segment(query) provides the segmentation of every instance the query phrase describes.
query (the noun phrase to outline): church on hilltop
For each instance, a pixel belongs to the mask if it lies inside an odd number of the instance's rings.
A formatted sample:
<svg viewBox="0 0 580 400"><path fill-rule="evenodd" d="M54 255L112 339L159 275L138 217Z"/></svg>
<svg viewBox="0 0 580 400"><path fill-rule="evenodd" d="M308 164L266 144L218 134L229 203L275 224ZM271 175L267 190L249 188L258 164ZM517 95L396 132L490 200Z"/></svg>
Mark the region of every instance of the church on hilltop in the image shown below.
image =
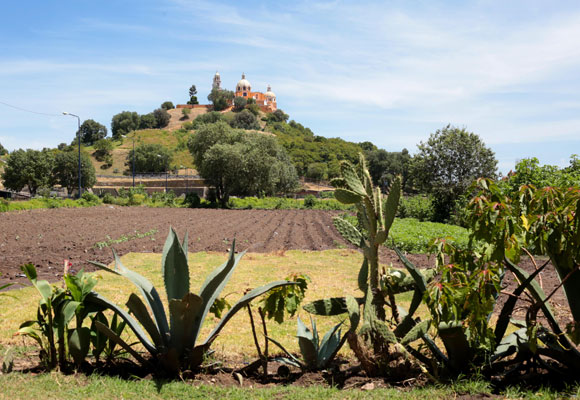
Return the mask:
<svg viewBox="0 0 580 400"><path fill-rule="evenodd" d="M265 93L254 91L252 91L252 85L246 78L244 73L242 73L242 77L237 83L234 92L234 97L241 97L247 99L245 100L253 99L263 112L272 112L277 110L276 94L272 92L270 84L267 86L267 90ZM219 90L224 90L221 86L221 77L218 71L216 72L213 78L212 86L212 90L216 89ZM207 108L212 107L209 105L178 105L177 108ZM233 106L233 102L229 105Z"/></svg>

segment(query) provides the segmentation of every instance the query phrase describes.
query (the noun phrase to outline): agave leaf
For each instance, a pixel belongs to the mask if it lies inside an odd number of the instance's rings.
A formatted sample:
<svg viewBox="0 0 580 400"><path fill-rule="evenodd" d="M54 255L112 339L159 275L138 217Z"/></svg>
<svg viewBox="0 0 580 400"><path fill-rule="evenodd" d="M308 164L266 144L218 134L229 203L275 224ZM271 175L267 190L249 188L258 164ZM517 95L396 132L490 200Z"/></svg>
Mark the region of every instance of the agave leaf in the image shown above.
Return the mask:
<svg viewBox="0 0 580 400"><path fill-rule="evenodd" d="M143 345L152 355L156 355L159 350L147 337L146 333L142 329L138 322L134 319L125 311L114 303L95 292L91 292L84 300L88 303L94 303L110 309L120 316L133 331L139 340ZM95 325L96 326L100 323L96 320ZM101 330L102 333L107 334L107 333Z"/></svg>
<svg viewBox="0 0 580 400"><path fill-rule="evenodd" d="M416 286L420 291L423 296L427 288L427 282L424 275L414 266L395 245L393 248L401 261L409 273L413 278L415 282Z"/></svg>
<svg viewBox="0 0 580 400"><path fill-rule="evenodd" d="M226 324L237 312L248 304L254 299L269 291L274 288L289 285L294 285L298 283L292 282L281 280L283 281L275 281L255 289L254 289L245 295L235 304L232 307L209 335L208 338L199 346L205 347L213 341Z"/></svg>
<svg viewBox="0 0 580 400"><path fill-rule="evenodd" d="M272 361L277 362L295 367L303 369L305 368L305 366L294 359L292 359L284 357L276 357L272 359Z"/></svg>
<svg viewBox="0 0 580 400"><path fill-rule="evenodd" d="M414 313L422 302L423 298L423 295L419 289L416 289L413 294L412 300L408 311L409 312L405 311L403 319L400 323L395 329L394 332L397 337L401 337L405 335L415 326Z"/></svg>
<svg viewBox="0 0 580 400"><path fill-rule="evenodd" d="M141 298L132 292L126 304L126 305L130 311L144 328L151 338L155 346L159 348L164 346L163 340L157 326L153 320Z"/></svg>
<svg viewBox="0 0 580 400"><path fill-rule="evenodd" d="M554 314L550 307L546 301L546 295L535 279L528 284L527 288L530 293L536 300L542 304L541 308L550 325L556 334L565 337L561 329L558 324ZM514 273L520 282L526 281L529 276L525 271L516 265L507 258L505 258L505 262L508 269Z"/></svg>
<svg viewBox="0 0 580 400"><path fill-rule="evenodd" d="M496 343L500 343L509 324L513 310L519 297L535 278L549 263L545 263L542 267L539 268L524 280L520 281L521 283L516 289L511 296L509 296L502 308L495 327L495 337Z"/></svg>
<svg viewBox="0 0 580 400"><path fill-rule="evenodd" d="M334 357L340 348L341 340L341 332L340 327L344 322L340 322L325 334L321 342L319 351L318 352L318 368L325 368L328 363L331 362Z"/></svg>
<svg viewBox="0 0 580 400"><path fill-rule="evenodd" d="M366 291L368 287L369 272L368 259L365 257L362 264L358 274L358 278L357 280L359 289L363 292L367 292Z"/></svg>
<svg viewBox="0 0 580 400"><path fill-rule="evenodd" d="M342 237L348 241L355 246L360 247L363 237L359 230L348 221L344 219L339 217L333 218L333 223L335 227Z"/></svg>
<svg viewBox="0 0 580 400"><path fill-rule="evenodd" d="M182 245L179 241L177 234L171 227L163 249L162 262L162 274L164 278L165 287L168 301L175 299L182 299L189 291L189 271L187 259L187 255L184 251Z"/></svg>
<svg viewBox="0 0 580 400"><path fill-rule="evenodd" d="M290 357L291 365L301 368L304 368L304 364L301 363L299 359L298 359L293 355L286 349L277 341L269 337L266 337L266 339L273 343L277 346L285 353ZM273 360L276 361L280 359L290 360L284 357L278 357Z"/></svg>
<svg viewBox="0 0 580 400"><path fill-rule="evenodd" d="M385 206L384 213L385 229L388 235L388 233L394 221L399 203L401 192L401 177L397 176L393 181L391 185Z"/></svg>
<svg viewBox="0 0 580 400"><path fill-rule="evenodd" d="M298 341L302 356L306 364L310 368L317 367L318 356L317 347L318 343L315 342L315 338L314 333L297 317L297 335Z"/></svg>
<svg viewBox="0 0 580 400"><path fill-rule="evenodd" d="M401 344L406 345L411 343L421 338L428 332L429 327L431 320L425 320L415 325L404 337L401 341Z"/></svg>
<svg viewBox="0 0 580 400"><path fill-rule="evenodd" d="M182 243L182 248L183 252L187 258L188 254L188 233L186 230Z"/></svg>
<svg viewBox="0 0 580 400"><path fill-rule="evenodd" d="M153 313L154 320L166 346L168 344L169 326L163 304L157 291L150 281L141 275L135 272L130 270L123 265L115 250L112 249L115 260L115 269L113 270L109 269L106 265L95 262L90 263L101 269L124 277L130 280L140 291Z"/></svg>
<svg viewBox="0 0 580 400"><path fill-rule="evenodd" d="M472 351L460 321L453 321L448 323L440 323L438 329L439 335L447 351L449 361L452 367L458 371L462 371L466 369L472 357Z"/></svg>
<svg viewBox="0 0 580 400"><path fill-rule="evenodd" d="M211 307L227 283L245 252L243 252L236 256L235 253L235 238L232 243L228 260L223 264L212 272L206 279L200 290L200 296L203 300L203 303L201 307L202 312L198 314L195 320L193 329L194 343L196 342L203 322Z"/></svg>
<svg viewBox="0 0 580 400"><path fill-rule="evenodd" d="M197 295L192 293L188 293L180 300L173 299L169 303L169 307L172 323L170 328L171 334L171 347L176 349L180 355L183 349L184 348L193 348L195 342L193 337L194 321L200 310L203 303L203 299Z"/></svg>
<svg viewBox="0 0 580 400"><path fill-rule="evenodd" d="M525 328L521 328L502 339L491 358L491 362L508 356L514 353L518 350L521 345L528 342L527 329Z"/></svg>
<svg viewBox="0 0 580 400"><path fill-rule="evenodd" d="M118 335L114 332L108 327L102 323L96 320L95 325L96 329L108 337L109 339L117 344L130 354L139 362L143 365L147 365L149 363L138 353Z"/></svg>
<svg viewBox="0 0 580 400"><path fill-rule="evenodd" d="M353 191L346 189L340 188L336 188L334 194L335 198L341 203L346 204L355 204L361 200L361 196L357 193Z"/></svg>

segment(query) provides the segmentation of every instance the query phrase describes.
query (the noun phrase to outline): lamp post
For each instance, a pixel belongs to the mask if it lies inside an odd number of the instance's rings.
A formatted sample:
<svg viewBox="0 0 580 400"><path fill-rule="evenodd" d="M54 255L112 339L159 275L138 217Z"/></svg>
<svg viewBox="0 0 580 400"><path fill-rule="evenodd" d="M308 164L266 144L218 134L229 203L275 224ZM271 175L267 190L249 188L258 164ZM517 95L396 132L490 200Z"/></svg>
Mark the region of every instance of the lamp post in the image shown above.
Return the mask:
<svg viewBox="0 0 580 400"><path fill-rule="evenodd" d="M133 183L133 189L135 186L135 131L133 131L133 150L132 165Z"/></svg>
<svg viewBox="0 0 580 400"><path fill-rule="evenodd" d="M78 144L78 181L79 179L78 186L78 197L80 200L81 196L82 189L81 178L81 148L80 127L80 117L74 114L67 112L63 112L63 115L68 115L77 118L78 124L77 138Z"/></svg>

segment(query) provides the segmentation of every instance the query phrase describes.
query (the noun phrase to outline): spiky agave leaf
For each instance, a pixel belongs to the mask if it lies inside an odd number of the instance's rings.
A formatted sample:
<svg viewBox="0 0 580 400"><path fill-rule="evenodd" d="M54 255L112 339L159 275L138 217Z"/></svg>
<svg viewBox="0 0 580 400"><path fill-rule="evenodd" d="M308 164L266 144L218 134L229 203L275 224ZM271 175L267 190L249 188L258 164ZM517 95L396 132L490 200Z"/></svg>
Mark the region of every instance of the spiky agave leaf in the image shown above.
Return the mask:
<svg viewBox="0 0 580 400"><path fill-rule="evenodd" d="M124 277L128 279L138 288L149 307L152 310L155 323L165 345L169 345L169 326L163 304L157 291L150 281L141 275L135 272L130 270L123 265L115 250L112 249L115 260L115 267L113 270L101 263L91 261L90 263L101 269Z"/></svg>
<svg viewBox="0 0 580 400"><path fill-rule="evenodd" d="M187 256L182 245L179 241L177 234L171 227L163 249L162 258L162 273L164 280L168 301L175 299L182 299L189 291L189 272Z"/></svg>
<svg viewBox="0 0 580 400"><path fill-rule="evenodd" d="M318 343L317 339L314 334L317 330L313 324L313 330L311 330L303 323L299 317L297 319L297 336L300 349L303 358L308 368L313 368L317 366L318 356Z"/></svg>
<svg viewBox="0 0 580 400"><path fill-rule="evenodd" d="M192 331L194 339L194 343L196 342L202 325L211 307L227 283L245 252L243 252L236 256L235 253L235 240L234 238L230 251L228 260L223 264L217 268L207 277L200 290L200 297L202 298L203 302L201 306L201 312L196 316Z"/></svg>

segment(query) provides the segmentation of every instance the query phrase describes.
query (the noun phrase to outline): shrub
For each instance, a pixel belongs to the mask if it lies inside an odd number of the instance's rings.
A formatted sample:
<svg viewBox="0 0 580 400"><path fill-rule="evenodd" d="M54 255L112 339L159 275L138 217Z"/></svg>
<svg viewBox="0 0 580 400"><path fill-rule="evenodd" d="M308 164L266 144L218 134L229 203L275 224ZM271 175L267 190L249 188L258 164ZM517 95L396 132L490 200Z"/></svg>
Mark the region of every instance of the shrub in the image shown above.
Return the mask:
<svg viewBox="0 0 580 400"><path fill-rule="evenodd" d="M105 193L102 199L103 203L106 204L113 204L115 199L114 196L109 193Z"/></svg>
<svg viewBox="0 0 580 400"><path fill-rule="evenodd" d="M307 208L312 208L316 205L317 201L317 199L312 195L310 194L306 196L304 200L304 207Z"/></svg>
<svg viewBox="0 0 580 400"><path fill-rule="evenodd" d="M100 202L100 200L98 196L94 194L87 191L86 191L82 193L81 199L90 204L99 204Z"/></svg>
<svg viewBox="0 0 580 400"><path fill-rule="evenodd" d="M235 115L230 125L234 128L249 130L259 130L260 126L256 118L256 116L249 111L245 109Z"/></svg>
<svg viewBox="0 0 580 400"><path fill-rule="evenodd" d="M197 208L201 205L201 200L199 196L195 192L191 192L186 194L183 204L190 208Z"/></svg>
<svg viewBox="0 0 580 400"><path fill-rule="evenodd" d="M156 124L156 128L163 128L167 126L171 118L170 114L164 109L159 108L153 111L153 115L155 118Z"/></svg>
<svg viewBox="0 0 580 400"><path fill-rule="evenodd" d="M404 218L414 218L420 221L434 221L435 211L432 197L417 195L419 196L407 197L402 199L399 210L399 217Z"/></svg>
<svg viewBox="0 0 580 400"><path fill-rule="evenodd" d="M166 110L174 109L175 108L173 103L170 101L164 101L166 102L162 103L160 108Z"/></svg>
<svg viewBox="0 0 580 400"><path fill-rule="evenodd" d="M183 108L182 111L182 119L189 119L189 116L191 112L191 109L187 108Z"/></svg>

